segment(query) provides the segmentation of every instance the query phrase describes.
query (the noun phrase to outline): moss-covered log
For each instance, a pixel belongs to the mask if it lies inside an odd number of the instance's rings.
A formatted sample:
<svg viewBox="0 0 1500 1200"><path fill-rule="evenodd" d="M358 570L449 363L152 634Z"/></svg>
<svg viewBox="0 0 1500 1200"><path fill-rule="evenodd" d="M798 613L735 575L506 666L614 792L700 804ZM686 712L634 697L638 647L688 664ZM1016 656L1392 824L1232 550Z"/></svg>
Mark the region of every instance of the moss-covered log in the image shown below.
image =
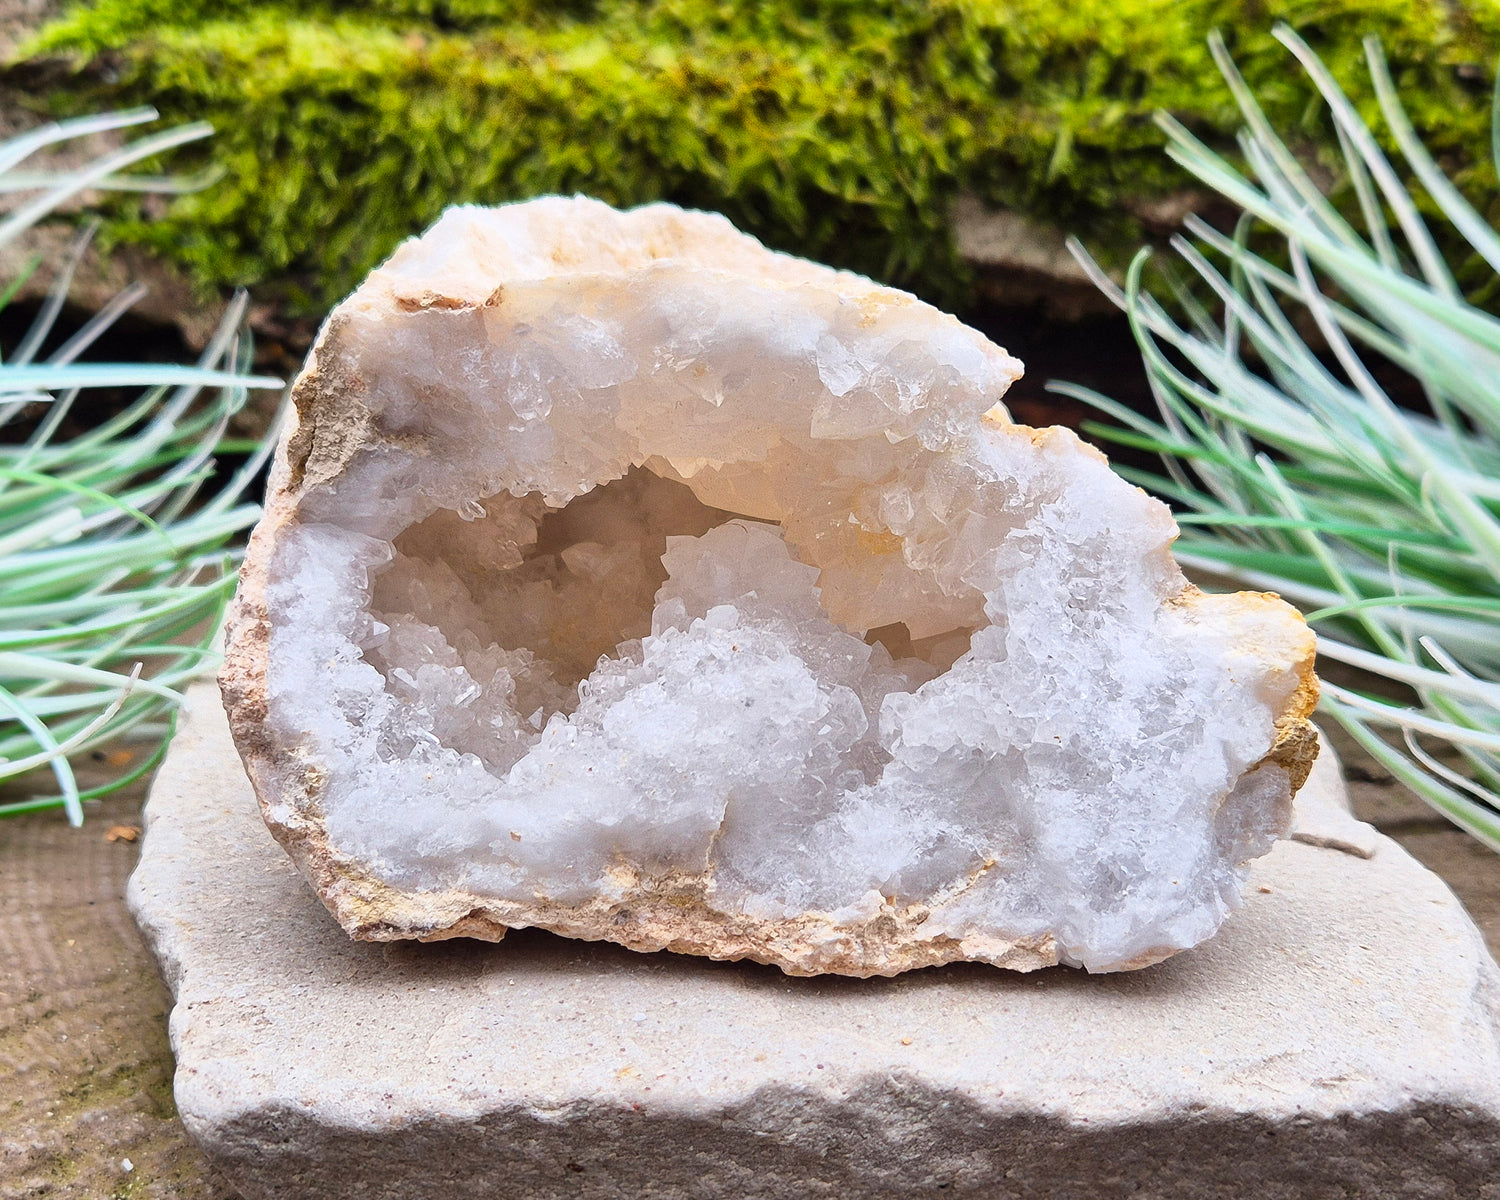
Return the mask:
<svg viewBox="0 0 1500 1200"><path fill-rule="evenodd" d="M203 152L226 170L221 183L176 202L166 220L148 224L121 217L116 232L160 246L208 283L271 283L314 306L350 287L365 270L454 201L494 202L578 190L621 205L662 198L719 211L771 244L850 267L951 302L963 282L946 219L961 190L1070 228L1106 252L1134 243L1160 201L1183 184L1150 117L1162 108L1211 139L1227 138L1239 119L1204 39L1220 27L1244 73L1275 118L1305 121L1311 139L1322 134L1300 73L1269 32L1278 18L1298 28L1342 80L1363 83L1362 37L1380 37L1417 126L1471 194L1489 191L1489 92L1500 35L1500 0L783 0L754 5L700 0L382 0L297 3L269 0L98 0L71 10L22 49L28 59L62 59L78 71L53 102L70 110L149 100L173 118L207 117L220 131Z"/></svg>

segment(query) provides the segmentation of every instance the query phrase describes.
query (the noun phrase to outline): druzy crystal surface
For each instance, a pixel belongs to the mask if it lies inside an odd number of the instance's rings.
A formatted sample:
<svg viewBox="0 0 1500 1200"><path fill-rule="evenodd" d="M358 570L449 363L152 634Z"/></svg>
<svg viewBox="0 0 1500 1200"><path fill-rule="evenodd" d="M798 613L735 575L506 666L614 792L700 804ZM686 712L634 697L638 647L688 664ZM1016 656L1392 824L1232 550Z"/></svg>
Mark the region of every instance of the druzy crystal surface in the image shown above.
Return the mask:
<svg viewBox="0 0 1500 1200"><path fill-rule="evenodd" d="M1068 431L1014 426L998 402L1022 366L976 332L908 295L767 250L719 218L659 205L624 213L590 200L550 198L497 209L457 208L397 253L331 316L294 391L298 418L285 435L230 627L225 699L267 821L342 923L360 938L488 936L527 924L628 945L772 962L794 973L882 974L962 958L1028 968L1062 961L1100 971L1146 965L1209 937L1238 902L1243 867L1280 834L1311 760L1312 639L1296 614L1273 596L1201 594L1171 559L1172 517Z"/></svg>

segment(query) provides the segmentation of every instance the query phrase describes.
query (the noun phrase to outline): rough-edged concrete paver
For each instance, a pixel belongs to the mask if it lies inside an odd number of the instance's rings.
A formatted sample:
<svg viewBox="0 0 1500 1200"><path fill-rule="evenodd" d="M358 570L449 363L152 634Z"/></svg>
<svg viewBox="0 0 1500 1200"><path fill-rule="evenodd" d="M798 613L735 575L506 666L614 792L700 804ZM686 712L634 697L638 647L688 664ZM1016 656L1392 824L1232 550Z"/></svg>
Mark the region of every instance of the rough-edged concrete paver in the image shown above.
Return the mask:
<svg viewBox="0 0 1500 1200"><path fill-rule="evenodd" d="M55 811L0 822L0 994L0 1199L129 1197L133 1200L227 1200L232 1191L186 1137L169 1099L172 1065L164 1022L170 1001L123 905L124 880L137 859L138 845L103 840L111 824L137 822L143 785L89 807L88 822L79 830L68 829ZM1337 728L1325 730L1346 760L1356 812L1376 822L1446 880L1488 936L1491 953L1500 950L1500 858L1444 823L1365 757ZM56 972L57 945L68 951L66 978ZM39 776L31 790L46 790L52 782ZM4 798L24 798L26 785ZM132 1172L119 1165L130 1156Z"/></svg>
<svg viewBox="0 0 1500 1200"><path fill-rule="evenodd" d="M1452 893L1388 839L1377 840L1372 857L1287 841L1255 867L1248 906L1209 944L1142 973L1099 977L1059 969L1025 977L974 965L915 972L892 980L790 979L769 968L651 955L522 932L500 944L364 945L347 941L263 830L213 698L202 694L151 794L147 840L130 898L176 992L177 1102L187 1128L248 1197L591 1197L906 1196L978 1190L988 1197L1130 1193L1142 1197L1500 1196L1500 974Z"/></svg>

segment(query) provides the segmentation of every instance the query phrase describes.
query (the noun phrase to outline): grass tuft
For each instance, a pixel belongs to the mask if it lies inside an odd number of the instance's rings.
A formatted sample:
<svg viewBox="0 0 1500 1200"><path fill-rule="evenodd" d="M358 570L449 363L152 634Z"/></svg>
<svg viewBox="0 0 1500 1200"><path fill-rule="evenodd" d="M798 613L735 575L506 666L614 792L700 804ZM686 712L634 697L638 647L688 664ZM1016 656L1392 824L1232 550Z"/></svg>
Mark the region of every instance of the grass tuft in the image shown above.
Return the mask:
<svg viewBox="0 0 1500 1200"><path fill-rule="evenodd" d="M1165 472L1126 472L1182 509L1178 560L1288 597L1317 629L1321 656L1384 676L1416 697L1412 704L1325 682L1322 705L1371 755L1451 821L1500 851L1500 319L1467 303L1441 246L1460 243L1500 283L1500 236L1447 179L1412 127L1378 41L1366 39L1365 53L1387 139L1400 153L1391 157L1327 68L1297 33L1281 25L1275 34L1309 75L1336 131L1338 179L1358 196L1358 217L1347 218L1270 122L1219 38L1210 45L1245 120L1239 141L1246 168L1237 169L1182 125L1163 117L1171 159L1241 211L1232 233L1195 219L1173 243L1178 259L1162 275L1165 301L1145 285L1149 251L1139 254L1119 288L1075 245L1075 252L1132 321L1160 416L1144 417L1086 388L1055 383L1052 390L1084 400L1120 423L1092 427L1099 436L1160 454ZM1381 381L1401 375L1419 385L1425 413L1397 405Z"/></svg>
<svg viewBox="0 0 1500 1200"><path fill-rule="evenodd" d="M170 735L181 686L212 662L210 644L234 584L235 538L259 512L242 498L272 445L239 448L225 442L227 425L252 388L280 388L280 381L248 375L250 348L243 326L244 296L234 302L195 366L79 362L93 343L142 295L130 288L44 357L74 273L96 226L79 235L28 330L0 359L0 782L50 766L57 793L0 804L0 816L61 806L75 825L83 820L83 802L132 781L156 764ZM183 181L129 173L128 167L209 133L205 125L190 125L133 140L76 170L54 174L20 169L36 152L76 138L130 127L155 118L153 110L139 109L47 125L0 143L0 191L22 194L0 223L0 247L86 189L176 190ZM68 760L132 730L157 743L144 762L100 787L81 790ZM92 389L144 389L133 401L85 432L63 436L79 396ZM219 483L213 455L224 448L253 450L234 477ZM20 280L0 293L0 307L12 300Z"/></svg>

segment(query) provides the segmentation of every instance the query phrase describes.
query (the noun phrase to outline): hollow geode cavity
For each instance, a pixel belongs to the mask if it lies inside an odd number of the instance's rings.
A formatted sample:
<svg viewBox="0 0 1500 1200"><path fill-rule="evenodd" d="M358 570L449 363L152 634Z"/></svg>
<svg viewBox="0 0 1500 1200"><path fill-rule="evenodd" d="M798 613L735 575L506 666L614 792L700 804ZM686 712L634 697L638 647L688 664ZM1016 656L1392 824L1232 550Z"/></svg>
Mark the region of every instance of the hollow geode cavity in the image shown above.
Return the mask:
<svg viewBox="0 0 1500 1200"><path fill-rule="evenodd" d="M868 280L768 251L720 218L658 205L623 213L591 200L550 198L497 209L457 208L400 249L331 315L293 392L297 414L278 451L266 515L254 535L229 627L225 701L268 825L348 932L359 939L498 937L523 925L629 946L771 962L792 973L884 974L959 959L1027 969L1063 962L1102 971L1146 966L1207 938L1238 903L1243 866L1280 835L1315 752L1313 640L1296 613L1273 595L1206 595L1185 581L1168 551L1177 529L1166 507L1113 475L1103 457L1066 430L1014 426L998 402L1022 365L951 316Z"/></svg>

